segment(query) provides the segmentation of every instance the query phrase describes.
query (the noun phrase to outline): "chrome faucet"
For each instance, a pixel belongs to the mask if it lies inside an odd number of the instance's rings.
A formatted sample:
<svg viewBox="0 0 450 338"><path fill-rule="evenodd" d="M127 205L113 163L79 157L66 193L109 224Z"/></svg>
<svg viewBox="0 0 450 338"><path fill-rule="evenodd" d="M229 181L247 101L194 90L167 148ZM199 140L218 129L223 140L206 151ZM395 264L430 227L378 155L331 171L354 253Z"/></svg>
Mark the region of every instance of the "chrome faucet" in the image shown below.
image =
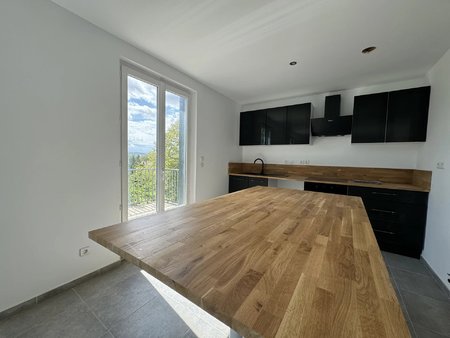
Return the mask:
<svg viewBox="0 0 450 338"><path fill-rule="evenodd" d="M260 158L258 158L254 160L254 165L257 161L261 161L261 169L260 174L263 175L264 171L264 161Z"/></svg>

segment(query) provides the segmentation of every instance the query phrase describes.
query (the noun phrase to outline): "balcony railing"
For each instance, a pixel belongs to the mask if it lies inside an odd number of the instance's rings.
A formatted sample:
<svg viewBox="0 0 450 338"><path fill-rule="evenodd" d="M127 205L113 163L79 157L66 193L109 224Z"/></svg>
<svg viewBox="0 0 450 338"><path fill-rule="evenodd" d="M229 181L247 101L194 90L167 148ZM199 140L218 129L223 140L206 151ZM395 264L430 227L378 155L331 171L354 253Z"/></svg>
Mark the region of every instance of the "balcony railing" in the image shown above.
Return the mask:
<svg viewBox="0 0 450 338"><path fill-rule="evenodd" d="M156 195L157 191L156 182L156 168L136 168L134 169L128 169L128 191L129 200L128 202L129 206L133 206L150 204L156 202ZM180 200L179 191L179 169L165 169L165 202L172 204L179 204Z"/></svg>

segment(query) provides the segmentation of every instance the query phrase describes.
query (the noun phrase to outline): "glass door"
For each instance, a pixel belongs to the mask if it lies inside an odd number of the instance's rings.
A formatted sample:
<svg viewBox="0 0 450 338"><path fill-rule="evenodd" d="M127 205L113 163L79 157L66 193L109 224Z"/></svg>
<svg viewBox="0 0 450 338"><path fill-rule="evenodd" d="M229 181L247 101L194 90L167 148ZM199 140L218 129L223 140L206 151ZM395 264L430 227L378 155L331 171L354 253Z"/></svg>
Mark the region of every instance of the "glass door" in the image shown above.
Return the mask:
<svg viewBox="0 0 450 338"><path fill-rule="evenodd" d="M177 93L173 89L165 91L165 143L164 180L165 186L164 197L164 210L186 204L186 125L186 121L188 101L187 97Z"/></svg>
<svg viewBox="0 0 450 338"><path fill-rule="evenodd" d="M163 211L186 203L186 147L188 95L175 87L171 87L165 82L160 79L153 78L146 74L122 65L122 163L122 221L132 219Z"/></svg>

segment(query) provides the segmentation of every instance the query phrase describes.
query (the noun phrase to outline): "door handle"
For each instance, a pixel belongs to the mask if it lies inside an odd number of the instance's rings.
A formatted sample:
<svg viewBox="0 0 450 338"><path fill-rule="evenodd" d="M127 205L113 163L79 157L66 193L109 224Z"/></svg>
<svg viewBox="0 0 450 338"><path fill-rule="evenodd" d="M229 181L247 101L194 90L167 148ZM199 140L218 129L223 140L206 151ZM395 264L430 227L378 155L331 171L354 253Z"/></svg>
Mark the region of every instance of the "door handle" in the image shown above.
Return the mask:
<svg viewBox="0 0 450 338"><path fill-rule="evenodd" d="M371 211L379 212L382 213L395 214L398 212L386 210L379 209L373 208L372 207Z"/></svg>
<svg viewBox="0 0 450 338"><path fill-rule="evenodd" d="M376 232L383 233L393 235L397 234L396 233L388 231L379 230L375 229L373 229L375 233Z"/></svg>
<svg viewBox="0 0 450 338"><path fill-rule="evenodd" d="M377 192L372 192L372 194L377 195L382 195L393 196L397 196L397 194L393 193Z"/></svg>

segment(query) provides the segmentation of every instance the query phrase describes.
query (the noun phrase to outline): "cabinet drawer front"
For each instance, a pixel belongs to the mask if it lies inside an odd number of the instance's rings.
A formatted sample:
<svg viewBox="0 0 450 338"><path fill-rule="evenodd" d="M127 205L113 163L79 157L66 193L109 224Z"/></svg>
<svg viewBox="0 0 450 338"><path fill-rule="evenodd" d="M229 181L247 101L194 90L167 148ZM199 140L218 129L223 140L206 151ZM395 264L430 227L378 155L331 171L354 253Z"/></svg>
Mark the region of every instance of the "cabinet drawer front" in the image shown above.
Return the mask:
<svg viewBox="0 0 450 338"><path fill-rule="evenodd" d="M248 182L248 186L250 187L259 186L268 186L268 179L262 178L249 178Z"/></svg>
<svg viewBox="0 0 450 338"><path fill-rule="evenodd" d="M376 220L372 220L371 218L370 222L375 233L375 231L385 232L396 235L402 233L403 229L402 225L395 222Z"/></svg>
<svg viewBox="0 0 450 338"><path fill-rule="evenodd" d="M229 193L245 189L249 187L249 184L248 177L240 176L229 176Z"/></svg>
<svg viewBox="0 0 450 338"><path fill-rule="evenodd" d="M384 249L385 245L389 246L390 245L394 245L398 243L399 237L396 233L388 231L374 229L374 233L376 238L379 245L382 250Z"/></svg>
<svg viewBox="0 0 450 338"><path fill-rule="evenodd" d="M399 224L406 229L416 229L423 226L426 221L426 213L427 209L426 205L416 204L418 205L413 205L406 203L400 203L392 201L377 200L371 199L364 199L363 201L370 220L373 222L386 222Z"/></svg>
<svg viewBox="0 0 450 338"><path fill-rule="evenodd" d="M415 204L422 204L426 205L428 200L428 192L420 192L401 190L386 189L378 188L374 188L356 187L350 186L348 192L349 195L355 196L359 196L363 198L363 200L368 199L375 200L392 201Z"/></svg>
<svg viewBox="0 0 450 338"><path fill-rule="evenodd" d="M308 191L312 191L328 193L344 195L347 195L347 186L345 185L328 184L324 183L306 182L304 184L304 190Z"/></svg>

